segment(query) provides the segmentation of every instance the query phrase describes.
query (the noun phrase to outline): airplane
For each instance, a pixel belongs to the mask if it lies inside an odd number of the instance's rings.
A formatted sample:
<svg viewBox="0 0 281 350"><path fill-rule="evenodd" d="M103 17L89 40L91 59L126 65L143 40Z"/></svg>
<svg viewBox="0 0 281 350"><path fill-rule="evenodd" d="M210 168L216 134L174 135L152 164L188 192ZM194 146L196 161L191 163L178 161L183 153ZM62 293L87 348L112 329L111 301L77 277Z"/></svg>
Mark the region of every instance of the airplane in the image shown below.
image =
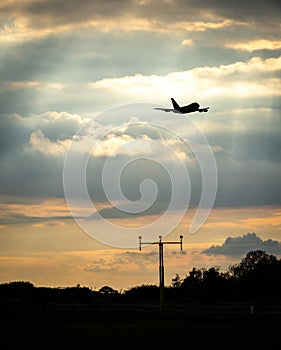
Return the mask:
<svg viewBox="0 0 281 350"><path fill-rule="evenodd" d="M171 99L174 109L162 108L154 108L157 110L161 110L167 112L171 112L183 114L195 112L197 111L201 113L202 112L208 112L209 108L210 107L198 108L201 106L196 102L192 103L188 105L180 107L177 103L172 97Z"/></svg>

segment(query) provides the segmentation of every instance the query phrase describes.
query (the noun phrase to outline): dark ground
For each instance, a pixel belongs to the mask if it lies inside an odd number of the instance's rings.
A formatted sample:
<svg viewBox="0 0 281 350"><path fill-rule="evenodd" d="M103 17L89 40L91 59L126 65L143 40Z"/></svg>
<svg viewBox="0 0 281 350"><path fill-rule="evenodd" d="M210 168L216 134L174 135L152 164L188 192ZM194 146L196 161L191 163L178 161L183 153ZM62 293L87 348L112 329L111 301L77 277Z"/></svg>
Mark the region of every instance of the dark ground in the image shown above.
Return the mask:
<svg viewBox="0 0 281 350"><path fill-rule="evenodd" d="M269 306L255 306L251 313L250 305L193 305L193 307L166 305L160 313L158 305L105 305L101 306L82 304L55 305L51 304L14 304L2 306L0 336L1 349L130 349L134 348L155 349L162 347L168 347L189 349L193 347L206 347L210 349L231 348L236 347L243 348L280 348L281 338L281 307Z"/></svg>

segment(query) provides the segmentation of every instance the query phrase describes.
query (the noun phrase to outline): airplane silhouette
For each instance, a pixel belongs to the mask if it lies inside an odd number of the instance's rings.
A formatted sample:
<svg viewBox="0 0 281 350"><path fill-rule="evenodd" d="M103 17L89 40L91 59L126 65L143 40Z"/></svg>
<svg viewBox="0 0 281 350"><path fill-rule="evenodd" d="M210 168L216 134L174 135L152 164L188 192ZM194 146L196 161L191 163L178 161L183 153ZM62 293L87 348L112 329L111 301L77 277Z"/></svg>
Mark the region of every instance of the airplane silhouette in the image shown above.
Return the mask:
<svg viewBox="0 0 281 350"><path fill-rule="evenodd" d="M161 110L167 112L171 112L183 114L195 112L197 111L201 113L202 112L208 112L209 108L210 107L198 108L201 106L196 102L192 103L188 105L180 107L177 103L172 97L171 99L174 109L164 108L154 108L157 110Z"/></svg>

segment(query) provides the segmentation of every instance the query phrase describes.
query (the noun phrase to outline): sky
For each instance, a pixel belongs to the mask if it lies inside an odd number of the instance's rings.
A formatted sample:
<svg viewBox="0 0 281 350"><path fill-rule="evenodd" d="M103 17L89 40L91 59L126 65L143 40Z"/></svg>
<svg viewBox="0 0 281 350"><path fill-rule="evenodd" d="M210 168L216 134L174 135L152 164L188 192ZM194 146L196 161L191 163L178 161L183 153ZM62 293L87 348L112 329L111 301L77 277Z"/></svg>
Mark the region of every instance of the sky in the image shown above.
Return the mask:
<svg viewBox="0 0 281 350"><path fill-rule="evenodd" d="M142 236L142 242L158 242L160 234L164 242L175 242L164 247L165 284L170 285L176 273L185 278L193 267L204 268L219 266L221 271L236 263L250 250L261 249L280 258L281 254L281 80L280 0L253 1L159 0L78 1L48 0L0 0L0 283L18 280L30 281L37 286L74 286L78 284L96 289L106 285L121 291L137 285L158 283L158 245L144 244L140 252L138 236ZM208 112L183 115L163 111L154 108L171 108L171 96L182 106L197 101L203 107L210 107ZM178 243L183 234L183 251Z"/></svg>

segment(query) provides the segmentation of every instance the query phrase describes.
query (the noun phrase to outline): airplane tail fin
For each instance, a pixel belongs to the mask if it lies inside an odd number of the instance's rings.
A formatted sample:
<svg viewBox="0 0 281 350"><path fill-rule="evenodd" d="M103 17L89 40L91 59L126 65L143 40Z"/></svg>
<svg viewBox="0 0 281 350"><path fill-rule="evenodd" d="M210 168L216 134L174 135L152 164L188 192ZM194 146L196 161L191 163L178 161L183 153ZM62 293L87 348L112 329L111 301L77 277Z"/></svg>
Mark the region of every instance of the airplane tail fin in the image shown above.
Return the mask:
<svg viewBox="0 0 281 350"><path fill-rule="evenodd" d="M172 103L175 110L180 111L181 109L179 105L177 103L172 97L171 99Z"/></svg>

